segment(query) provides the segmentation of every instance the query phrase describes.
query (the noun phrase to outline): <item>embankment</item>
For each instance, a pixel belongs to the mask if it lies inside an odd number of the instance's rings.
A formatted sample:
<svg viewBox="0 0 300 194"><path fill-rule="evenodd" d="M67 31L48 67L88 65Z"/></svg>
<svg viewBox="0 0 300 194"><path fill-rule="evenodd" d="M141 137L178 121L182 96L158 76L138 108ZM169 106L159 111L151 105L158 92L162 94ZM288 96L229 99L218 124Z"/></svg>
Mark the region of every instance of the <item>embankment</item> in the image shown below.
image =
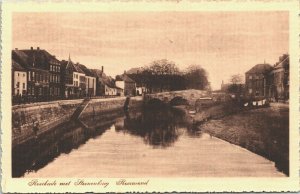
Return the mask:
<svg viewBox="0 0 300 194"><path fill-rule="evenodd" d="M100 114L105 113L116 111L123 109L126 101L126 97L120 97L116 98L96 99L91 99L89 103L85 109L83 111L80 116L80 118L84 118L89 117ZM136 96L138 97L131 97L128 104L128 108L131 109L138 108L136 107L141 107L143 103L143 98L140 96Z"/></svg>
<svg viewBox="0 0 300 194"><path fill-rule="evenodd" d="M33 103L35 104L17 105L12 107L12 145L13 147L26 141L31 139L35 137L33 130L34 126L38 126L38 134L40 134L50 130L59 125L69 121L76 109L80 106L84 99L80 99L78 100L65 100L49 102ZM80 118L86 118L95 115L100 115L103 113L105 114L111 112L123 110L124 105L127 97L118 97L116 98L91 99L85 108L81 113ZM128 104L128 109L133 109L142 106L143 102L143 98L140 96L136 97L131 97Z"/></svg>
<svg viewBox="0 0 300 194"><path fill-rule="evenodd" d="M289 175L289 110L288 105L274 104L269 107L237 112L233 114L213 119L198 126L200 130L227 141L245 148L255 153L263 156L275 162L276 167L281 171L288 175Z"/></svg>
<svg viewBox="0 0 300 194"><path fill-rule="evenodd" d="M13 106L12 109L12 146L19 144L29 139L34 137L33 134L33 127L38 125L39 130L38 133L41 133L50 129L64 122L68 121L76 109L82 102L84 100L67 100L48 102L21 105Z"/></svg>

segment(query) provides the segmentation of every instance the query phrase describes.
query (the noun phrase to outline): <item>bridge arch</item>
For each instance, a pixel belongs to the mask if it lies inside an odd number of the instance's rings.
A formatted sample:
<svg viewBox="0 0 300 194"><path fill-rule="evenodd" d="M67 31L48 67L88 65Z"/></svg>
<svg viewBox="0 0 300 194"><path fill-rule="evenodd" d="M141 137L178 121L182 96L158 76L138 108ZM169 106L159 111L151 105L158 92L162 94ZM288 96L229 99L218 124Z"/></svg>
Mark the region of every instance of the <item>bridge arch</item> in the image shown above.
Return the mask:
<svg viewBox="0 0 300 194"><path fill-rule="evenodd" d="M186 105L190 104L189 103L187 99L181 96L176 96L172 98L169 103L171 106Z"/></svg>

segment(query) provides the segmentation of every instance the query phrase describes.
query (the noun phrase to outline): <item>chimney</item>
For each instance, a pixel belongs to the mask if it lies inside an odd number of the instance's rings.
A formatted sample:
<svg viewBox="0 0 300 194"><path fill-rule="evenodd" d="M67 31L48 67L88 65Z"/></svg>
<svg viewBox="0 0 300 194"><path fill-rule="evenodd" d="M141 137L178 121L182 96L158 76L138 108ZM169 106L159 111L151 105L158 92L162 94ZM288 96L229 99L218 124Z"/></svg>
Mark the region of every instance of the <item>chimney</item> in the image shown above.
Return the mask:
<svg viewBox="0 0 300 194"><path fill-rule="evenodd" d="M104 71L104 66L102 66L101 68L102 74Z"/></svg>
<svg viewBox="0 0 300 194"><path fill-rule="evenodd" d="M15 48L15 50L18 50L18 48Z"/></svg>
<svg viewBox="0 0 300 194"><path fill-rule="evenodd" d="M31 47L31 50L33 50L33 47Z"/></svg>
<svg viewBox="0 0 300 194"><path fill-rule="evenodd" d="M39 46L38 48L37 46L37 50L40 50Z"/></svg>
<svg viewBox="0 0 300 194"><path fill-rule="evenodd" d="M124 70L124 74L126 74L126 70Z"/></svg>

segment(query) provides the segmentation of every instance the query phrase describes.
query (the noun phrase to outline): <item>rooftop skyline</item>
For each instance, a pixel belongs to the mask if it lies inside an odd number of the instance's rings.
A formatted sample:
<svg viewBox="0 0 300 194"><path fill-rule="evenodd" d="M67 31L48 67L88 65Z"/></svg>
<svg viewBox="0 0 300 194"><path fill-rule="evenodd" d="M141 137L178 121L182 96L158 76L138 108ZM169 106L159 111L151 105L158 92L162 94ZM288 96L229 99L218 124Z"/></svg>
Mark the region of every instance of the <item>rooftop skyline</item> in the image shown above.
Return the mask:
<svg viewBox="0 0 300 194"><path fill-rule="evenodd" d="M227 82L232 74L243 74L256 64L267 62L272 65L276 63L281 55L288 52L289 42L288 29L288 12L119 12L111 13L13 13L13 48L26 49L39 47L48 51L60 60L68 60L69 53L73 62L78 62L85 65L89 68L101 69L102 65L106 74L113 77L133 67L138 67L150 64L153 60L162 59L167 59L176 63L178 67L182 70L191 64L197 64L206 69L213 89L219 89L222 81Z"/></svg>

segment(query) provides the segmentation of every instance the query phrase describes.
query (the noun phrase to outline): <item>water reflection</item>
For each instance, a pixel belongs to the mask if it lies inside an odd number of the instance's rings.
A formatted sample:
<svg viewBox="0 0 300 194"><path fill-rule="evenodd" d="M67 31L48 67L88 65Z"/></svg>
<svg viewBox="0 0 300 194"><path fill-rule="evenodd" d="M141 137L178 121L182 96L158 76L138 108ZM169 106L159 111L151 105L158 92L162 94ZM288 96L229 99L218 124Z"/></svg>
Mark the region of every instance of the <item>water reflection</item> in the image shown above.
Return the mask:
<svg viewBox="0 0 300 194"><path fill-rule="evenodd" d="M116 123L115 127L117 132L123 132L142 137L145 143L149 144L156 148L162 147L162 148L170 146L175 142L184 131L180 130L182 128L188 128L188 131L192 131L194 127L185 111L179 109L173 108L165 108L163 109L154 109L146 111L140 112L126 112L125 117L123 123Z"/></svg>
<svg viewBox="0 0 300 194"><path fill-rule="evenodd" d="M154 148L165 148L173 145L184 132L189 136L194 137L198 137L202 134L194 125L188 114L183 110L172 108L165 108L163 109L153 109L146 111L136 110L123 113L123 111L114 111L110 113L100 114L96 116L83 119L79 122L68 122L40 136L33 141L27 142L14 148L12 154L12 177L21 177L27 172L35 172L44 167L62 154L68 154L73 150L78 148L92 138L98 138L114 125L116 133L124 133L143 138L144 143L150 145Z"/></svg>
<svg viewBox="0 0 300 194"><path fill-rule="evenodd" d="M96 138L102 134L108 129L115 123L115 119L123 115L119 111L114 113L108 114L105 117L100 115L96 117L84 119L82 123L78 122L68 122L61 125L48 132L41 135L33 141L29 141L13 148L12 155L12 177L18 177L22 176L27 172L37 171L38 169L42 168L46 165L52 161L61 154L66 154L70 153L73 149L77 149L83 144L85 144L88 139L92 138ZM85 125L81 126L83 122Z"/></svg>

